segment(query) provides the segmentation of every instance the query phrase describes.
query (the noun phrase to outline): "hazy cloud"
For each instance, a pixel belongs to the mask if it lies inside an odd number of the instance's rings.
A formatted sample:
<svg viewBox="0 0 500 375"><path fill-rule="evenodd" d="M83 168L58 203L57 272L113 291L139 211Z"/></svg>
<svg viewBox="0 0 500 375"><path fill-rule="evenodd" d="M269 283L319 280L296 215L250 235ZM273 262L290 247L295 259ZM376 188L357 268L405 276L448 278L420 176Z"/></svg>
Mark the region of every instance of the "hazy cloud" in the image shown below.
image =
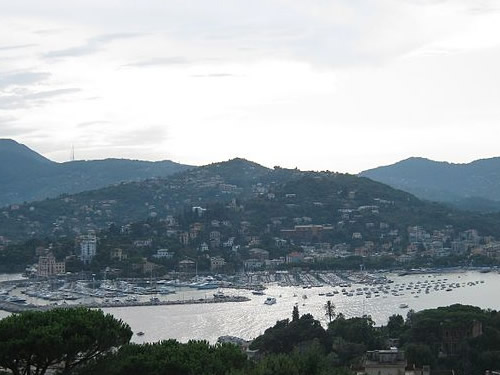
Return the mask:
<svg viewBox="0 0 500 375"><path fill-rule="evenodd" d="M105 45L117 40L127 39L137 37L143 34L138 33L113 33L111 34L104 34L88 39L86 43L82 45L63 49L50 51L43 55L48 58L75 57L96 53L101 50Z"/></svg>
<svg viewBox="0 0 500 375"><path fill-rule="evenodd" d="M16 117L12 116L0 116L0 124L2 124L2 129L8 124L15 122L17 119Z"/></svg>
<svg viewBox="0 0 500 375"><path fill-rule="evenodd" d="M2 137L17 137L21 135L24 135L32 133L38 129L38 127L29 127L24 125L20 125L17 118L10 116L4 116L0 117L0 121L1 131Z"/></svg>
<svg viewBox="0 0 500 375"><path fill-rule="evenodd" d="M52 75L47 72L15 72L13 73L0 73L0 90L10 86L19 86L28 85L48 79Z"/></svg>
<svg viewBox="0 0 500 375"><path fill-rule="evenodd" d="M63 89L59 89L35 92L24 92L7 95L0 96L0 109L12 109L25 108L37 105L43 104L45 100L54 97L69 94L75 93L81 91L80 89L76 88L67 88Z"/></svg>
<svg viewBox="0 0 500 375"><path fill-rule="evenodd" d="M213 73L209 74L198 74L192 75L192 77L201 78L218 78L231 77L235 77L235 75L230 73Z"/></svg>
<svg viewBox="0 0 500 375"><path fill-rule="evenodd" d="M110 122L111 121L97 120L95 121L91 121L81 122L77 124L77 127L83 128L92 126L97 125L109 124Z"/></svg>
<svg viewBox="0 0 500 375"><path fill-rule="evenodd" d="M113 144L121 146L129 146L131 147L140 145L141 146L146 145L159 144L163 142L167 137L167 127L163 125L152 125L150 126L143 126L136 129L120 132L113 136Z"/></svg>
<svg viewBox="0 0 500 375"><path fill-rule="evenodd" d="M147 60L137 62L124 65L124 66L129 67L146 67L152 66L175 65L181 65L190 64L191 62L190 60L184 57L180 56L174 56L176 57L158 58L154 58Z"/></svg>
<svg viewBox="0 0 500 375"><path fill-rule="evenodd" d="M39 92L30 94L26 96L24 96L28 99L43 99L61 95L69 94L79 92L82 90L78 88L65 88L63 89L59 89L44 91Z"/></svg>
<svg viewBox="0 0 500 375"><path fill-rule="evenodd" d="M9 51L13 50L20 49L28 48L37 46L39 45L35 44L31 43L32 44L22 44L16 45L0 46L0 51Z"/></svg>

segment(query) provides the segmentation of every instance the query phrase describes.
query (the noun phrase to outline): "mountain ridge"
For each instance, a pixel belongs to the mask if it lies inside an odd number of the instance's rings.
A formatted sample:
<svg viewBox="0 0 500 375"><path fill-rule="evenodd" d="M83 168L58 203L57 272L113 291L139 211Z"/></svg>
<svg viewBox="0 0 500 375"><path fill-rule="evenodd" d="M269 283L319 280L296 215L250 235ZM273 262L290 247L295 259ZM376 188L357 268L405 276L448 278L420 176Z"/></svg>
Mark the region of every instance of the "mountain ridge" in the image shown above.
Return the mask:
<svg viewBox="0 0 500 375"><path fill-rule="evenodd" d="M469 163L458 163L440 162L418 157L412 157L392 164L371 169L361 172L359 176L367 177L414 194L419 198L452 204L458 207L481 211L496 211L500 206L500 157L485 158L476 160Z"/></svg>
<svg viewBox="0 0 500 375"><path fill-rule="evenodd" d="M68 194L95 189L122 182L170 175L193 167L166 160L155 162L113 158L98 160L82 160L59 163L48 159L24 145L10 139L0 139L0 200L0 207L5 205L56 197L61 194Z"/></svg>
<svg viewBox="0 0 500 375"><path fill-rule="evenodd" d="M408 227L418 225L437 230L451 224L462 230L476 228L489 235L498 235L500 217L470 214L451 209L443 205L423 201L408 193L370 179L342 173L305 171L277 167L270 169L244 159L238 158L190 169L165 177L132 182L125 182L99 189L6 208L0 211L0 236L13 240L42 237L65 238L90 230L98 230L112 226L123 228L138 222L161 221L173 216L189 218L202 212L208 207L215 220L224 220L225 215L238 215L241 223L247 223L243 230L261 235L278 224L282 229L293 228L299 222L321 225L334 225L336 238L345 241L359 231L367 240L378 241L381 227L397 229L402 234L406 233Z"/></svg>

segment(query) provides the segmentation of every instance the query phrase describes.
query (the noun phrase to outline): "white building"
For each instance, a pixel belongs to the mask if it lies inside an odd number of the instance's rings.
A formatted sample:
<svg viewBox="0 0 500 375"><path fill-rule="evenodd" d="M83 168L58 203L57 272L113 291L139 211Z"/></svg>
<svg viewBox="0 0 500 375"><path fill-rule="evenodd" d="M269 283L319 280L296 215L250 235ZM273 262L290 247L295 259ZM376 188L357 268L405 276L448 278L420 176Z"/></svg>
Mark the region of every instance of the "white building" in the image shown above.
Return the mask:
<svg viewBox="0 0 500 375"><path fill-rule="evenodd" d="M86 235L82 235L79 237L80 243L80 254L79 259L85 264L89 264L93 258L96 254L97 244L97 239L95 234L92 230Z"/></svg>
<svg viewBox="0 0 500 375"><path fill-rule="evenodd" d="M174 252L172 252L167 249L158 249L157 252L157 254L153 255L153 257L158 259L163 258L168 259L172 259L174 255Z"/></svg>

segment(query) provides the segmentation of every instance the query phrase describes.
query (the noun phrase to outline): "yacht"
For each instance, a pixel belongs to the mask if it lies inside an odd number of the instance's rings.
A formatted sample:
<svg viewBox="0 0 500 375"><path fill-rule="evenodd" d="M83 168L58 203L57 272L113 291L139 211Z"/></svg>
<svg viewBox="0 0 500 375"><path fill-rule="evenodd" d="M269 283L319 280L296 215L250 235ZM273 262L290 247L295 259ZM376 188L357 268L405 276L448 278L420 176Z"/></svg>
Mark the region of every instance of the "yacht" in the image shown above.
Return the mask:
<svg viewBox="0 0 500 375"><path fill-rule="evenodd" d="M276 303L276 298L272 297L267 297L267 298L264 303L264 304L268 305L272 305Z"/></svg>
<svg viewBox="0 0 500 375"><path fill-rule="evenodd" d="M399 305L399 308L403 308L402 309L410 307L408 305L408 304L403 303Z"/></svg>
<svg viewBox="0 0 500 375"><path fill-rule="evenodd" d="M219 291L213 294L213 295L215 299L221 299L226 298L225 294L221 291Z"/></svg>

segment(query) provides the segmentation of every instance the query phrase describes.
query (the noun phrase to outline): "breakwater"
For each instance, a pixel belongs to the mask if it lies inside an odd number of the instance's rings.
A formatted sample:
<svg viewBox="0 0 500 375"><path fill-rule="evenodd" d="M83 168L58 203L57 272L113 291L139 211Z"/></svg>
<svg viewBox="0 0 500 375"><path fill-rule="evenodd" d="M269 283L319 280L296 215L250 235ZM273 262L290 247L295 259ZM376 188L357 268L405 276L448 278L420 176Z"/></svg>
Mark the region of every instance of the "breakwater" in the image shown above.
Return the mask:
<svg viewBox="0 0 500 375"><path fill-rule="evenodd" d="M25 311L43 311L55 308L73 308L77 307L100 308L114 308L127 307L150 306L179 305L204 304L224 303L235 302L245 302L250 301L250 298L242 296L229 296L221 298L209 298L167 301L142 301L120 302L99 302L70 304L54 304L44 305L22 304L5 301L0 301L0 309L12 313L17 313Z"/></svg>

